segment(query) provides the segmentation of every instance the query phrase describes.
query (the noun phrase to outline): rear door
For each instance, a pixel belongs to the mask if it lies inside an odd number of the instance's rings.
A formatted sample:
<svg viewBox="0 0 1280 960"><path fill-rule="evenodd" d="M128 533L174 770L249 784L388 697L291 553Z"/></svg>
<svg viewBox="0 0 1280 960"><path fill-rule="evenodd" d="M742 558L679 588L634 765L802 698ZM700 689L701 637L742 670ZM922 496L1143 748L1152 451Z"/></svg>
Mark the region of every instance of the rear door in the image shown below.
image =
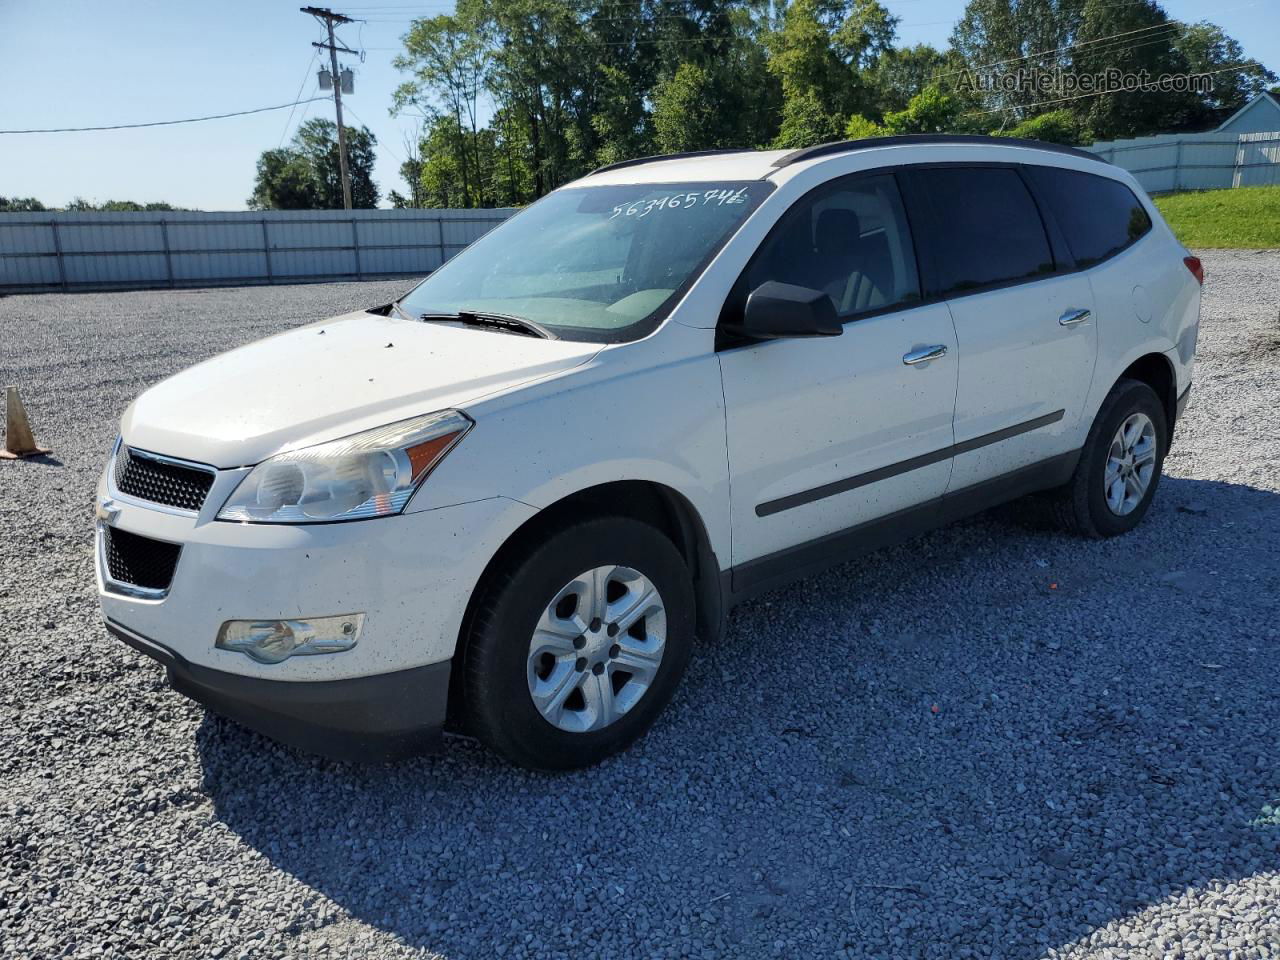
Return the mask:
<svg viewBox="0 0 1280 960"><path fill-rule="evenodd" d="M1178 343L1184 364L1194 352L1195 326L1180 327L1172 318L1184 315L1175 305L1198 290L1183 262L1184 252L1178 244L1141 242L1152 230L1152 221L1141 202L1125 183L1086 172L1046 166L1029 166L1024 169L1063 233L1078 268L1088 277L1095 299L1094 317L1100 343L1099 363L1091 406L1096 405L1134 355L1154 338L1168 337L1168 343Z"/></svg>
<svg viewBox="0 0 1280 960"><path fill-rule="evenodd" d="M949 475L957 365L955 332L945 303L922 305L911 234L893 174L869 174L838 179L800 199L776 226L738 282L725 307L725 320L740 311L748 293L769 280L795 284L827 292L844 324L840 337L749 342L720 339L719 354L726 407L736 589L748 588L795 561L781 551L942 497Z"/></svg>
<svg viewBox="0 0 1280 960"><path fill-rule="evenodd" d="M1098 348L1092 289L1086 277L1074 272L1074 263L1053 222L1044 220L1022 172L1014 165L950 165L912 170L909 176L912 210L932 223L925 236L926 256L925 282L929 296L945 298L955 324L960 356L955 415L955 459L948 490L957 491L1037 463L1075 447L1076 431L1089 392Z"/></svg>

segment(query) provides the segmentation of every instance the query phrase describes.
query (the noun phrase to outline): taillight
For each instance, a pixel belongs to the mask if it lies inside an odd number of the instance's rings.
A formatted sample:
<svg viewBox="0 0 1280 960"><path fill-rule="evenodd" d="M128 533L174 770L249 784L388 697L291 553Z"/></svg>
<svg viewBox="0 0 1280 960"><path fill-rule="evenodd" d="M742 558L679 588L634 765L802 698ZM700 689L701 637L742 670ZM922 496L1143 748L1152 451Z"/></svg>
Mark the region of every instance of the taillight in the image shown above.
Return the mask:
<svg viewBox="0 0 1280 960"><path fill-rule="evenodd" d="M1184 264L1192 274L1200 285L1202 286L1204 282L1204 269L1201 261L1198 257L1192 256L1188 256L1183 259Z"/></svg>

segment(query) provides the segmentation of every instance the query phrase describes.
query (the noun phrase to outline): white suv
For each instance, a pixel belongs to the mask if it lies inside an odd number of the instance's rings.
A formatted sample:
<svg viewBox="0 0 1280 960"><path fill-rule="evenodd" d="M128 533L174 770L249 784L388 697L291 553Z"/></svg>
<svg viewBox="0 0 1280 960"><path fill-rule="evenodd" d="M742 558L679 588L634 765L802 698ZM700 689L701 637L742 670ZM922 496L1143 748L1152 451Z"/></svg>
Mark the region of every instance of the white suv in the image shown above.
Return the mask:
<svg viewBox="0 0 1280 960"><path fill-rule="evenodd" d="M559 769L593 763L643 734L673 695L698 637L710 651L733 603L844 559L1023 495L1038 492L1070 530L1107 537L1132 529L1148 510L1191 379L1203 273L1129 175L1083 151L1007 139L934 136L876 139L789 152L723 152L643 160L607 167L545 197L465 250L396 303L302 327L214 358L150 388L130 406L98 492L98 590L109 630L166 665L174 688L277 739L339 758L384 759L433 747L447 720L523 766Z"/></svg>

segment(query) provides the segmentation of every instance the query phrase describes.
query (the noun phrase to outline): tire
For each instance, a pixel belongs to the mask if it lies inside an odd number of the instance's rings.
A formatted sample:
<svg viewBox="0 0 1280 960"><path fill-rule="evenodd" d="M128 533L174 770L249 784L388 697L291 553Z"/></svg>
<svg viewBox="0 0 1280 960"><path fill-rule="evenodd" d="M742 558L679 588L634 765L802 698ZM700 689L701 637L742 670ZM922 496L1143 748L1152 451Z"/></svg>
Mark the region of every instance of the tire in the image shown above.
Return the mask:
<svg viewBox="0 0 1280 960"><path fill-rule="evenodd" d="M474 612L464 654L464 718L468 730L509 761L529 769L564 770L590 766L628 746L647 731L675 692L690 657L694 632L694 592L686 563L669 539L652 527L632 519L606 517L576 523L502 564L486 581ZM643 607L643 615L630 626L611 633L620 622ZM542 709L535 702L535 686L541 696Z"/></svg>
<svg viewBox="0 0 1280 960"><path fill-rule="evenodd" d="M1169 445L1169 431L1165 409L1153 389L1143 382L1125 378L1118 382L1104 401L1094 421L1071 480L1063 487L1049 493L1046 498L1052 520L1063 530L1092 538L1108 538L1128 532L1138 525L1147 513L1158 486ZM1119 489L1108 482L1108 465L1121 425L1143 423L1142 418L1150 424L1154 446L1151 472L1138 497L1132 494L1129 487L1124 487L1125 497L1119 512L1108 503L1108 492ZM1141 470L1135 472L1135 483L1140 478Z"/></svg>

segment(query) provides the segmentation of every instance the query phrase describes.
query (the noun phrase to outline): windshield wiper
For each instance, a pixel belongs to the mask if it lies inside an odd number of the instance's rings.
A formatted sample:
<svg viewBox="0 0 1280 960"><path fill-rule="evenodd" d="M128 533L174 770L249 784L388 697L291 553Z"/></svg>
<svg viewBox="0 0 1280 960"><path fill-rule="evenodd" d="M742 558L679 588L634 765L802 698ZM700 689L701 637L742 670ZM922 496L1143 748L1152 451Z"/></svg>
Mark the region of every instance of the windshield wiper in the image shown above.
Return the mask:
<svg viewBox="0 0 1280 960"><path fill-rule="evenodd" d="M419 319L414 317L410 314L401 306L399 301L393 301L390 305L391 309L396 312L405 319L414 320Z"/></svg>
<svg viewBox="0 0 1280 960"><path fill-rule="evenodd" d="M493 328L509 332L551 340L558 340L558 336L546 327L532 320L508 314L489 311L464 309L456 312L430 311L419 315L418 319L425 321L447 321L459 322L467 325Z"/></svg>

